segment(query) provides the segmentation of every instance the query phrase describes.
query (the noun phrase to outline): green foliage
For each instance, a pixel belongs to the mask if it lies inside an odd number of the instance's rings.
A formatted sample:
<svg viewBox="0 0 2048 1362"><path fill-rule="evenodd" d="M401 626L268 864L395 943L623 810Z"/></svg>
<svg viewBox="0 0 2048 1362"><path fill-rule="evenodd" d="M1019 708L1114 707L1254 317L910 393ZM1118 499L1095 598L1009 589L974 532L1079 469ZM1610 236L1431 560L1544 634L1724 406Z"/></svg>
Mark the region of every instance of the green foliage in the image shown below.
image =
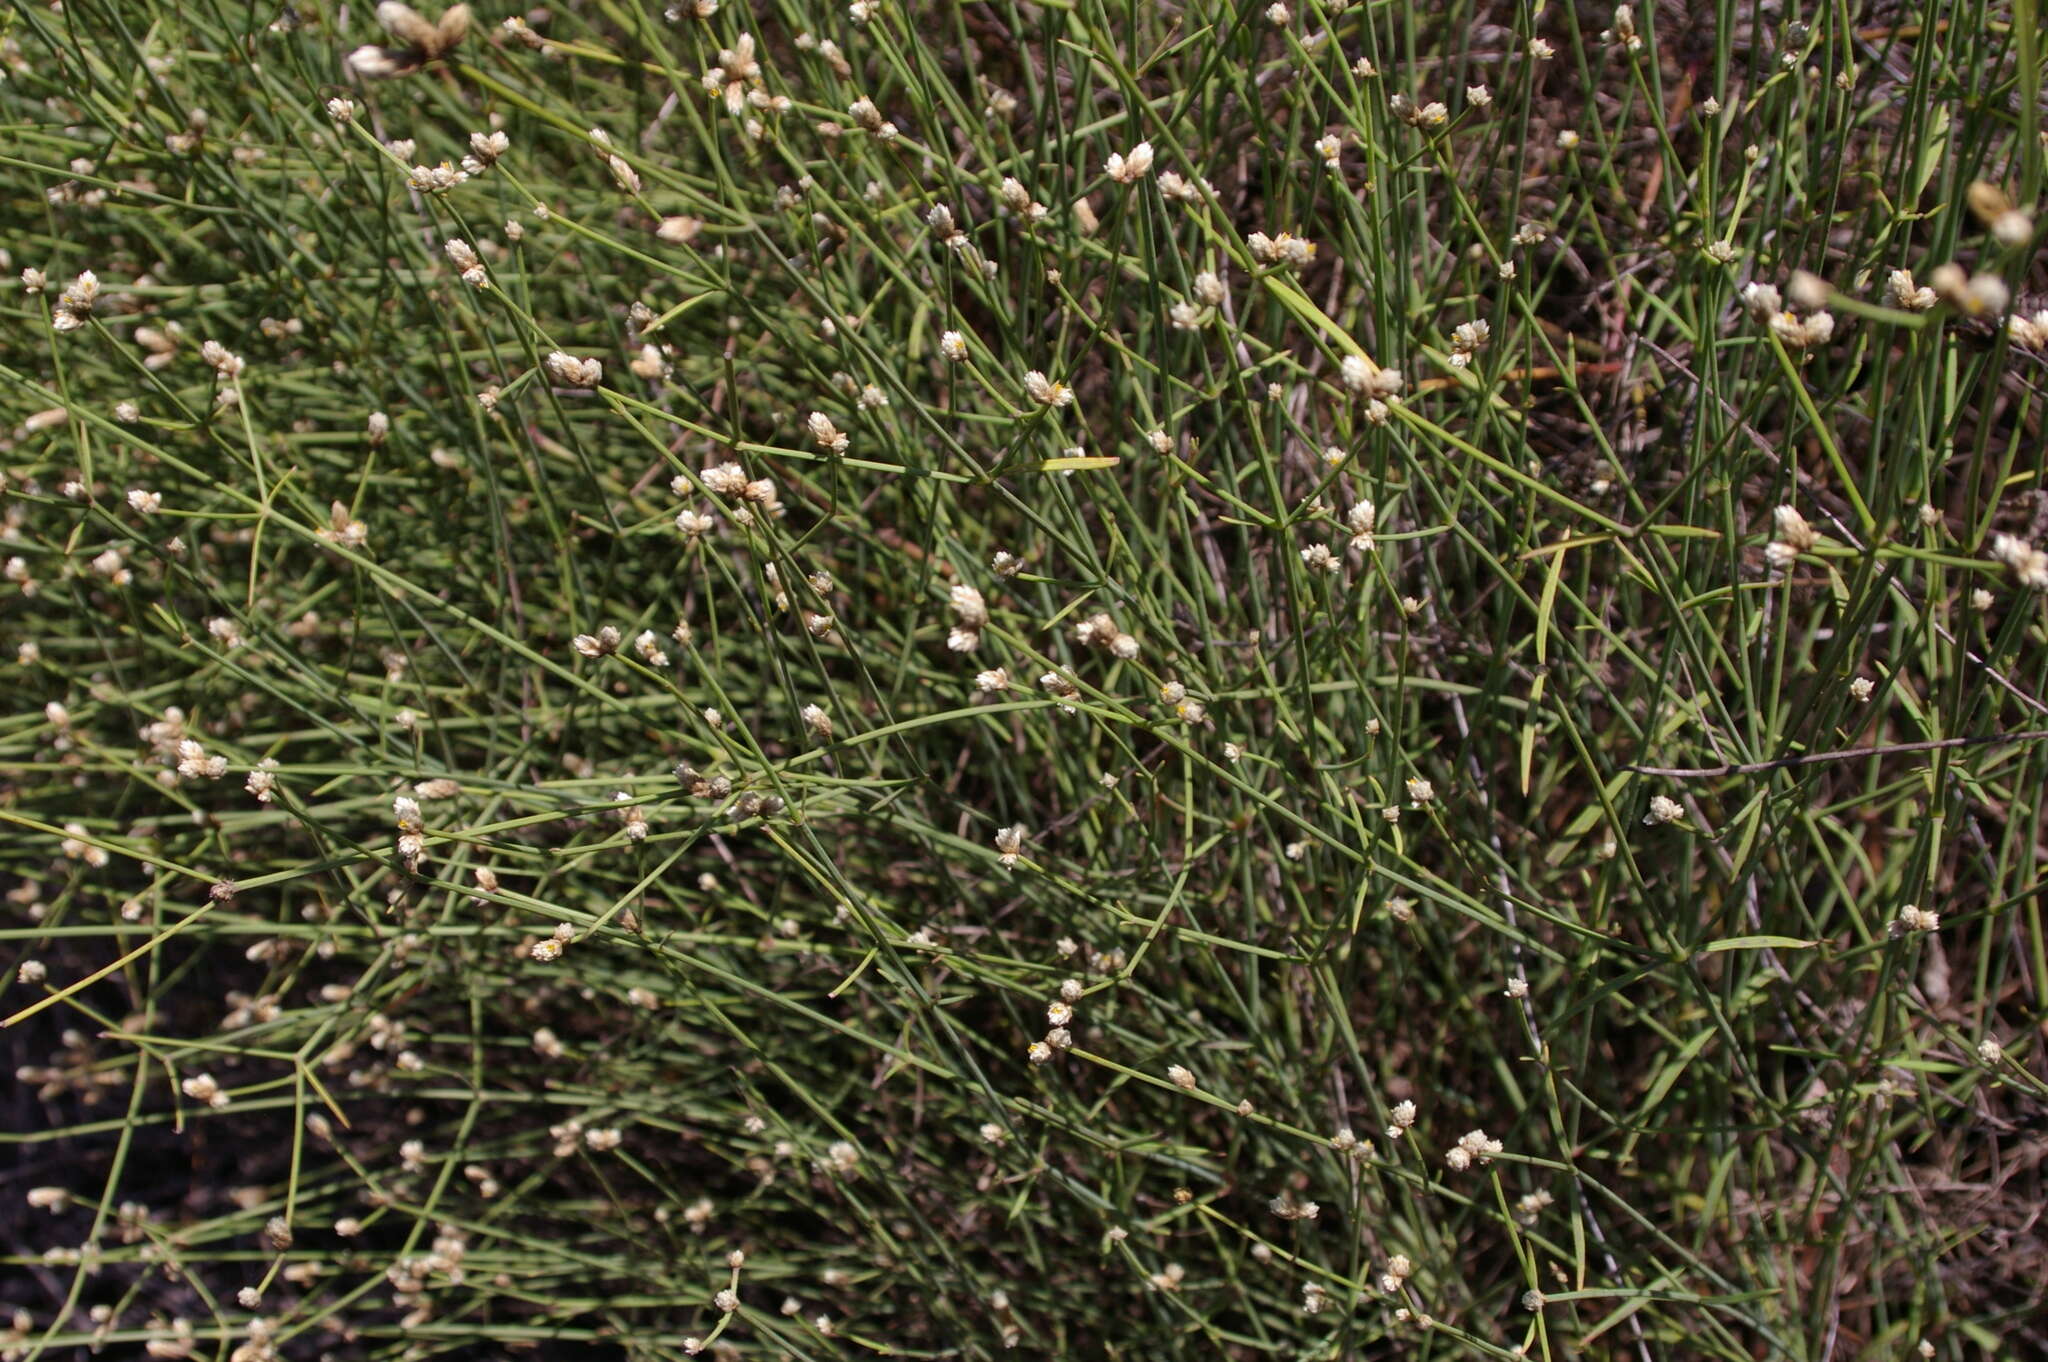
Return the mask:
<svg viewBox="0 0 2048 1362"><path fill-rule="evenodd" d="M1878 1358L2039 1354L2048 1233L2038 1224L2048 643L2036 202L2042 157L2033 5L1611 11L1535 6L963 4L565 5L518 19L139 0L14 1L0 86L0 559L0 860L10 1103L3 1356L329 1357L1387 1357Z"/></svg>

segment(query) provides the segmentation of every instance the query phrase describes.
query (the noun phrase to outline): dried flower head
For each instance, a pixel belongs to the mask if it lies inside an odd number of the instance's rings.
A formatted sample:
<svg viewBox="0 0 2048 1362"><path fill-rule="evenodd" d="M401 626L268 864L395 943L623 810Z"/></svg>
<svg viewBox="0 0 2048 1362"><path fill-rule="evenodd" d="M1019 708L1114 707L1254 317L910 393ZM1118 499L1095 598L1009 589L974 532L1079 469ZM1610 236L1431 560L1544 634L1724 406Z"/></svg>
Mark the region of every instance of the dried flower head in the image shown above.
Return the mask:
<svg viewBox="0 0 2048 1362"><path fill-rule="evenodd" d="M359 47L348 55L347 64L358 75L368 79L386 79L413 73L429 62L446 57L468 34L472 17L468 4L457 4L444 11L437 21L429 22L415 10L397 0L386 0L376 7L376 19L396 43L391 46L372 44Z"/></svg>

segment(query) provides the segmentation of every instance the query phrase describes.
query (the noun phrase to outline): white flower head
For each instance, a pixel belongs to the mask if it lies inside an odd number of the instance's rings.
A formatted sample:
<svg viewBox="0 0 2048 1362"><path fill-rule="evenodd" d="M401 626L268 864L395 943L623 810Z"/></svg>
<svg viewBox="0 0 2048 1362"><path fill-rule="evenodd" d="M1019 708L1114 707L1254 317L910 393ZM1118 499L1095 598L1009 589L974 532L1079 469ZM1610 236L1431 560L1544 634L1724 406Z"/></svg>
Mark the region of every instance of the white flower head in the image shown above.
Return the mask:
<svg viewBox="0 0 2048 1362"><path fill-rule="evenodd" d="M550 376L565 387L582 388L595 388L601 383L603 371L601 362L594 358L579 358L560 351L553 351L546 357L545 366Z"/></svg>
<svg viewBox="0 0 2048 1362"><path fill-rule="evenodd" d="M1994 537L1990 556L2008 567L2020 584L2035 590L2048 591L2048 552L2038 548L2024 538L2001 532Z"/></svg>
<svg viewBox="0 0 2048 1362"><path fill-rule="evenodd" d="M474 249L467 241L457 238L444 242L444 252L457 271L465 284L474 288L484 288L488 282L486 273Z"/></svg>
<svg viewBox="0 0 2048 1362"><path fill-rule="evenodd" d="M1066 384L1050 379L1041 371L1033 370L1024 374L1023 385L1027 394L1035 401L1052 408L1063 408L1073 403L1073 392Z"/></svg>
<svg viewBox="0 0 2048 1362"><path fill-rule="evenodd" d="M821 448L833 453L844 454L850 445L849 437L838 429L829 416L822 412L812 411L806 421L807 428L815 443Z"/></svg>
<svg viewBox="0 0 2048 1362"><path fill-rule="evenodd" d="M594 634L577 635L572 641L575 652L587 658L599 658L611 655L617 651L622 641L622 635L616 627L605 624Z"/></svg>
<svg viewBox="0 0 2048 1362"><path fill-rule="evenodd" d="M1119 154L1112 153L1106 160L1104 168L1110 179L1119 183L1128 184L1144 177L1152 168L1154 160L1154 151L1149 141L1140 141L1127 153Z"/></svg>
<svg viewBox="0 0 2048 1362"><path fill-rule="evenodd" d="M1651 797L1648 812L1642 821L1647 825L1659 825L1677 822L1684 817L1684 808L1677 801L1661 794Z"/></svg>

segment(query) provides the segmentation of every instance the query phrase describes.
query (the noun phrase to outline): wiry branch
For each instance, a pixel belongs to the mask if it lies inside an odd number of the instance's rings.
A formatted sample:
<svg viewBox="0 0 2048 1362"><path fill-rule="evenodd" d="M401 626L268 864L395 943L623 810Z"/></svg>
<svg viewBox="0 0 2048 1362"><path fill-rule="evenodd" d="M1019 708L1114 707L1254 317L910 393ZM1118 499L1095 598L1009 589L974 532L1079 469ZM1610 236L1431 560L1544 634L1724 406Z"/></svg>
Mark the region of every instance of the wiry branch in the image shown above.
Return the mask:
<svg viewBox="0 0 2048 1362"><path fill-rule="evenodd" d="M2042 740L2048 738L2048 730L2030 730L2020 732L1891 744L1808 753L1764 762L1731 764L1710 767L1682 768L1629 765L1625 769L1639 774L1681 779L1699 779L1762 773L1775 770L1857 758Z"/></svg>

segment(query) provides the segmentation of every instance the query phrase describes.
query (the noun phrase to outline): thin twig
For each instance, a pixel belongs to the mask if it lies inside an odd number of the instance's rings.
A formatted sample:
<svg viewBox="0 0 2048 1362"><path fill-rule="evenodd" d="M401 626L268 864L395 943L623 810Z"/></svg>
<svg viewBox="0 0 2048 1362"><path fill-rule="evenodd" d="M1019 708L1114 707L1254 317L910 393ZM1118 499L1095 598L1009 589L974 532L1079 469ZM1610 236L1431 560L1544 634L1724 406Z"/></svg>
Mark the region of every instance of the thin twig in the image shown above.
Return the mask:
<svg viewBox="0 0 2048 1362"><path fill-rule="evenodd" d="M2048 730L2029 730L2020 732L1911 742L1809 753L1763 762L1735 764L1701 768L1671 768L1631 765L1623 768L1638 774L1684 779L1710 778L1732 775L1759 773L1838 760L1984 745L2033 741L2048 739Z"/></svg>

